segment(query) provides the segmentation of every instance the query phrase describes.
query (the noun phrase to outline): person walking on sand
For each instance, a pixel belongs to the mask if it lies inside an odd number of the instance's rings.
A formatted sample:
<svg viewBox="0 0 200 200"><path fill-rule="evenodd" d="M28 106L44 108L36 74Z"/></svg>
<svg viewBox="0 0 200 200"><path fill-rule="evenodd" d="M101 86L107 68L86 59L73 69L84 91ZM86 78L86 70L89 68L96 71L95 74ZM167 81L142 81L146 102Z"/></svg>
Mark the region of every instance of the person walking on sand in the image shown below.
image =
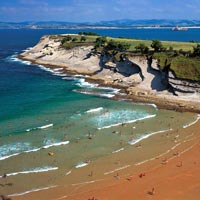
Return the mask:
<svg viewBox="0 0 200 200"><path fill-rule="evenodd" d="M117 175L115 176L119 181L120 177L118 173L117 172Z"/></svg>
<svg viewBox="0 0 200 200"><path fill-rule="evenodd" d="M152 195L155 194L155 188L153 186L151 193L152 191Z"/></svg>
<svg viewBox="0 0 200 200"><path fill-rule="evenodd" d="M152 191L150 191L146 194L153 195L155 194L155 189L154 187L150 190Z"/></svg>
<svg viewBox="0 0 200 200"><path fill-rule="evenodd" d="M90 176L93 177L93 171L91 171Z"/></svg>

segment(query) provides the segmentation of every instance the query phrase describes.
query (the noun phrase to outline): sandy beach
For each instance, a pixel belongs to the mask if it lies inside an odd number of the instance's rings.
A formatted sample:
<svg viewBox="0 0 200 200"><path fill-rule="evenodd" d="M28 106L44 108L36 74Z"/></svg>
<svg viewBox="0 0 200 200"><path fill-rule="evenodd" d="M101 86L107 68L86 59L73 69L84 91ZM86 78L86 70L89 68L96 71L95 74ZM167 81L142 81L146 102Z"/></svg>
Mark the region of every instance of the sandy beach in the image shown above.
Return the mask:
<svg viewBox="0 0 200 200"><path fill-rule="evenodd" d="M198 200L200 197L200 143L199 126L200 128L199 114L192 123L176 129L172 130L169 123L168 129L152 133L147 137L129 144L93 161L86 161L84 167L80 167L75 170L62 171L65 175L60 176L53 184L43 188L37 188L27 192L9 196L14 200L33 200L37 199L46 200L114 200L128 199L126 200L139 199L186 200ZM61 68L58 73L65 74L79 74L88 75L84 78L89 82L98 83L103 86L110 86L120 88L123 95L119 94L115 95L114 99L124 99L136 102L153 103L162 108L180 111L190 111L196 113L200 113L200 95L197 88L196 92L192 94L186 94L184 93L174 96L162 87L161 78L154 69L148 69L146 58L142 57L130 57L128 61L124 63L115 63L108 61L105 56L101 61L98 56L93 56L86 58L92 47L79 47L72 50L65 50L60 47L60 43L53 40L48 36L44 36L36 46L20 55L19 58L30 61L36 64L43 65L50 69ZM142 80L141 73L134 73L139 65L145 80ZM179 123L178 119L172 117L171 121ZM92 144L93 140L86 140L87 145ZM156 69L156 61L153 61L152 67ZM117 72L113 73L113 68L117 68ZM41 181L43 177L39 177L37 181ZM48 43L48 48L43 47ZM127 124L122 124L123 129ZM44 156L48 153L43 151ZM44 177L49 177L47 173ZM133 65L137 67L133 69ZM151 121L148 122L152 126ZM105 63L102 66L101 62Z"/></svg>
<svg viewBox="0 0 200 200"><path fill-rule="evenodd" d="M142 141L136 145L131 146L130 149L125 152L122 150L113 155L109 155L104 158L102 158L86 167L82 168L74 174L73 172L68 172L66 176L59 180L55 186L51 188L44 188L39 191L33 191L29 193L18 196L13 196L13 200L32 200L36 199L55 200L62 199L66 200L95 199L103 200L138 199L155 199L186 200L190 199L194 200L198 200L200 196L200 181L200 142L199 131L200 121L197 123L184 129L166 132L163 134L156 134ZM130 162L131 155L136 155L136 157ZM123 164L129 160L129 165ZM107 170L107 172L102 175L103 170ZM66 184L70 180L71 184Z"/></svg>

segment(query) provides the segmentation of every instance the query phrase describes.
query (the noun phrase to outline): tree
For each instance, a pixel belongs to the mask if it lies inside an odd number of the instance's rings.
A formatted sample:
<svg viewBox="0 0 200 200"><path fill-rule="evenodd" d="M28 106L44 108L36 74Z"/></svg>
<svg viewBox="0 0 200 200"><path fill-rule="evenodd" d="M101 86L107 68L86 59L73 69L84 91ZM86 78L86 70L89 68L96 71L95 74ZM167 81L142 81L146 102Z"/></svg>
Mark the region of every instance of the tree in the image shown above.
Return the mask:
<svg viewBox="0 0 200 200"><path fill-rule="evenodd" d="M169 49L169 51L173 52L173 50L174 50L172 46L170 46Z"/></svg>
<svg viewBox="0 0 200 200"><path fill-rule="evenodd" d="M75 38L74 38L73 37L72 42L75 42L79 39Z"/></svg>
<svg viewBox="0 0 200 200"><path fill-rule="evenodd" d="M106 48L110 50L114 50L125 51L129 49L130 48L130 44L125 42L120 42L112 40L111 39L108 43Z"/></svg>
<svg viewBox="0 0 200 200"><path fill-rule="evenodd" d="M81 42L85 42L86 41L86 37L85 36L81 36L80 40Z"/></svg>
<svg viewBox="0 0 200 200"><path fill-rule="evenodd" d="M193 47L193 56L200 56L200 44L196 44L198 45L195 47Z"/></svg>
<svg viewBox="0 0 200 200"><path fill-rule="evenodd" d="M138 44L135 48L136 50L141 52L142 53L148 53L149 48L143 43Z"/></svg>
<svg viewBox="0 0 200 200"><path fill-rule="evenodd" d="M120 42L122 43L118 43L118 49L121 51L125 51L129 49L131 45L130 44L125 42Z"/></svg>
<svg viewBox="0 0 200 200"><path fill-rule="evenodd" d="M64 44L64 43L72 40L72 37L69 35L68 35L62 39L61 43Z"/></svg>
<svg viewBox="0 0 200 200"><path fill-rule="evenodd" d="M151 47L155 50L153 51L157 52L163 49L163 45L162 45L161 41L157 40L152 40L152 42Z"/></svg>
<svg viewBox="0 0 200 200"><path fill-rule="evenodd" d="M95 49L96 49L100 47L105 46L105 45L107 42L107 38L104 36L96 38L95 45L94 44Z"/></svg>

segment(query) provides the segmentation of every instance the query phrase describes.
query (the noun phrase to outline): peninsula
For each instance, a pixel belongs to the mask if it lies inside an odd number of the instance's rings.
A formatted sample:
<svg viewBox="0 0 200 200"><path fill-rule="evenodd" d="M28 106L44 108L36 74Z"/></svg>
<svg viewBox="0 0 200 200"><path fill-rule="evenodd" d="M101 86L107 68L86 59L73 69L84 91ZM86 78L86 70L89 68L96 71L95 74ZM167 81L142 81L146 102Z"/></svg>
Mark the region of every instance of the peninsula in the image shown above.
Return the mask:
<svg viewBox="0 0 200 200"><path fill-rule="evenodd" d="M149 41L145 40L137 40L122 38L118 38L102 37L94 33L78 33L80 34L47 35L42 37L38 44L32 48L19 55L21 59L30 61L36 64L41 64L49 68L53 68L58 67L62 68L61 72L67 74L76 74L87 75L87 81L93 82L97 82L102 85L116 87L122 89L123 93L126 93L126 98L134 101L154 103L161 108L172 109L180 111L185 111L200 112L200 65L199 52L200 46L194 43L158 41L158 40ZM119 94L114 98L125 98Z"/></svg>

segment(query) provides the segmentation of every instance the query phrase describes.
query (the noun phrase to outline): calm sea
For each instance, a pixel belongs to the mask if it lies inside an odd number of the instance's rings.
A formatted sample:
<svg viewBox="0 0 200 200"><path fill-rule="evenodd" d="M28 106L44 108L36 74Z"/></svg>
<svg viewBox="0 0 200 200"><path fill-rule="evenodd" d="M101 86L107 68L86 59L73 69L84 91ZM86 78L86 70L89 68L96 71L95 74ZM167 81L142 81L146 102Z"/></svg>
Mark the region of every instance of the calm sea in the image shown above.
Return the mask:
<svg viewBox="0 0 200 200"><path fill-rule="evenodd" d="M122 29L110 30L107 29L103 30L0 30L0 176L6 173L16 183L19 178L23 182L31 173L35 183L27 184L16 184L11 188L5 188L3 193L10 194L17 192L22 192L47 185L46 178L43 182L37 183L37 176L51 170L54 180L59 175L52 173L60 170L60 176L62 176L62 172L82 167L88 164L86 160L95 160L116 150L122 147L122 139L124 148L145 135L160 131L171 129L175 129L187 124L194 120L196 116L192 114L187 114L187 118L182 114L171 111L158 110L155 105L150 105L138 104L122 101L116 101L109 99L119 91L111 88L102 88L92 84L85 82L84 77L75 76L73 77L58 73L60 69L59 66L53 71L47 69L42 66L34 65L28 62L21 61L15 57L26 49L35 45L43 35L48 34L75 33L82 31L94 31L102 35L107 35L115 37L121 36L134 38L185 41L195 40L200 42L200 29L191 29L187 31L174 32L167 29ZM79 93L85 89L98 91L98 95L92 95ZM58 156L56 161L49 160L48 152L56 152ZM94 143L87 147L88 138L93 138ZM174 123L174 116L178 119ZM127 127L122 125L127 122ZM48 185L51 185L51 181L48 181Z"/></svg>

